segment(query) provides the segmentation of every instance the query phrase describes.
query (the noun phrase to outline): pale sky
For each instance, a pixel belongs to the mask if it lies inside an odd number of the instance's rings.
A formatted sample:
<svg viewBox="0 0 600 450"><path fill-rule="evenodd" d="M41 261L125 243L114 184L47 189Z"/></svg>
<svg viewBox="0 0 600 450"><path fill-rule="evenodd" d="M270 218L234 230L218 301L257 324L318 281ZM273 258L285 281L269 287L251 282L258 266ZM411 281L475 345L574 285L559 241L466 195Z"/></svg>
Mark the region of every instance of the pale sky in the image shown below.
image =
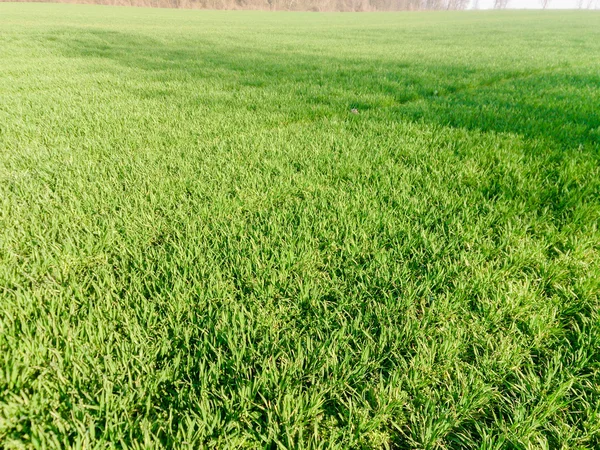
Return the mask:
<svg viewBox="0 0 600 450"><path fill-rule="evenodd" d="M541 8L541 4L540 0L509 0L509 8L521 8L525 9L529 8L534 9ZM574 9L578 7L578 0L550 0L548 9ZM491 8L494 2L493 0L479 0L479 9L486 9ZM584 0L584 3L587 4L588 0ZM471 0L471 4L475 3ZM600 1L595 3L600 4Z"/></svg>

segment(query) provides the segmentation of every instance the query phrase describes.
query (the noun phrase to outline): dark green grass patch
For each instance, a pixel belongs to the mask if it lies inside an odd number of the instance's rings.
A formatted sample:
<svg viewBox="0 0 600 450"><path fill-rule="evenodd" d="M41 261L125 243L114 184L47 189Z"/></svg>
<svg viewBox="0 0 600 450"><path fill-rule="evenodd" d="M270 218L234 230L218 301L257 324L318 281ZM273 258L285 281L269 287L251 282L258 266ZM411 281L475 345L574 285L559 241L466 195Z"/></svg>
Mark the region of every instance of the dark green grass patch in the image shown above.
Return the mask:
<svg viewBox="0 0 600 450"><path fill-rule="evenodd" d="M157 10L56 5L0 4L0 448L374 448L471 449L597 448L600 444L600 74L600 15L591 13L549 13L305 14Z"/></svg>

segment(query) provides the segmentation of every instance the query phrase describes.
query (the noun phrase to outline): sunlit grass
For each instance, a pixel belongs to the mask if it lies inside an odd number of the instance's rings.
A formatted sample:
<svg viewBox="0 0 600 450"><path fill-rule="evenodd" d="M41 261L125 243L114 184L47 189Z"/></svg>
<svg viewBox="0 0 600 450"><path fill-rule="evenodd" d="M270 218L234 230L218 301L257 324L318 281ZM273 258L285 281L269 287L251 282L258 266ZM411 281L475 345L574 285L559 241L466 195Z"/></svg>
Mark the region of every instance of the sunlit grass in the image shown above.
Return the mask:
<svg viewBox="0 0 600 450"><path fill-rule="evenodd" d="M591 13L524 13L304 14L156 10L56 5L0 4L0 448L423 448L598 448L600 444L600 154L600 15Z"/></svg>

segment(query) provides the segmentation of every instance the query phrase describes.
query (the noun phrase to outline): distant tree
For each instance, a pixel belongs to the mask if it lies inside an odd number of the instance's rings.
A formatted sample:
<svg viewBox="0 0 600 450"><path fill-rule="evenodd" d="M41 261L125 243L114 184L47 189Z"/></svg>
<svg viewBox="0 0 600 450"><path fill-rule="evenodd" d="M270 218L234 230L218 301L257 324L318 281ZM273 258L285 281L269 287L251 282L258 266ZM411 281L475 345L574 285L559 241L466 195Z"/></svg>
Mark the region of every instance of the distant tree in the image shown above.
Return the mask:
<svg viewBox="0 0 600 450"><path fill-rule="evenodd" d="M540 0L541 5L543 9L546 9L548 6L550 2L550 0Z"/></svg>
<svg viewBox="0 0 600 450"><path fill-rule="evenodd" d="M466 8L468 6L469 0L447 0L447 8L445 9L458 10L462 10Z"/></svg>
<svg viewBox="0 0 600 450"><path fill-rule="evenodd" d="M443 4L442 0L422 0L421 5L421 9L428 10L433 10L442 9L443 5Z"/></svg>
<svg viewBox="0 0 600 450"><path fill-rule="evenodd" d="M494 9L506 9L508 5L509 1L510 0L494 0Z"/></svg>

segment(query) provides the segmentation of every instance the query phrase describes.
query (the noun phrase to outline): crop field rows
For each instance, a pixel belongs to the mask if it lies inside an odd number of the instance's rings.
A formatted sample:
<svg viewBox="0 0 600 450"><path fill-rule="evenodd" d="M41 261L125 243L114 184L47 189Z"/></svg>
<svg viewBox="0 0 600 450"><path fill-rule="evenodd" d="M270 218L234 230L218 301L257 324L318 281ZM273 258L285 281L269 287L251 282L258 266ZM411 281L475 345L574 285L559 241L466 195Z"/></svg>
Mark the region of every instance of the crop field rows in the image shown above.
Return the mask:
<svg viewBox="0 0 600 450"><path fill-rule="evenodd" d="M163 10L75 5L0 3L0 447L8 449L215 448L594 449L600 446L600 16L591 12L455 12L332 14Z"/></svg>

